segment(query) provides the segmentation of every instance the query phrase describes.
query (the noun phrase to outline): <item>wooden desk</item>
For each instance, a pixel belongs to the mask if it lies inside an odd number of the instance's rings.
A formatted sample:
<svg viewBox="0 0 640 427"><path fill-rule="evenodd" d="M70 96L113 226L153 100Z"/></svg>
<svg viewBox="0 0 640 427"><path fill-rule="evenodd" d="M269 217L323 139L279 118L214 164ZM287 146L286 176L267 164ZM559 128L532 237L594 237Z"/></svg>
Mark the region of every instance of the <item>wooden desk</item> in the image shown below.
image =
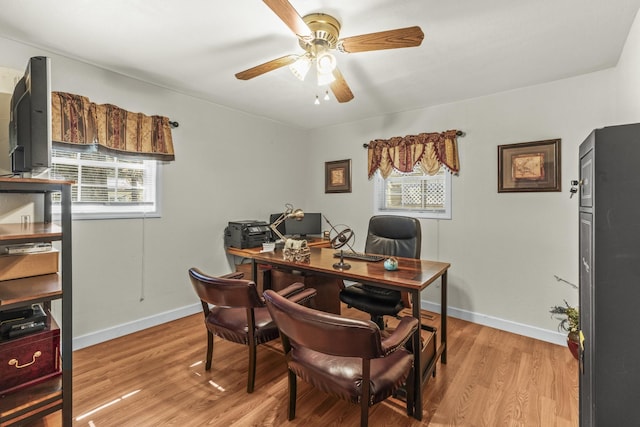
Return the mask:
<svg viewBox="0 0 640 427"><path fill-rule="evenodd" d="M228 247L225 252L235 257L235 269L245 273L245 277L250 278L257 284L260 294L266 289L280 290L295 282L304 282L305 286L314 288L318 291L314 300L315 308L332 313L340 314L340 306L339 293L345 287L341 279L331 278L305 273L292 273L289 268L284 270L274 267L261 265L257 272L251 270L252 264L245 261L252 261L255 255L261 253L262 247L248 248L243 249ZM330 243L329 239L315 238L307 239L308 247L329 247ZM282 254L282 250L278 250L278 254Z"/></svg>
<svg viewBox="0 0 640 427"><path fill-rule="evenodd" d="M333 256L335 249L311 247L310 263L290 262L282 259L282 251L263 253L257 253L253 255L253 270L254 278L257 273L258 264L266 264L285 269L302 271L333 278L344 279L371 285L408 292L411 298L412 306L412 315L421 322L420 309L420 292L439 278L441 279L441 323L440 331L441 341L434 358L428 369L424 372L419 368L414 369L414 384L420 385L415 388L413 415L418 420L422 420L422 386L427 378L431 375L438 359L444 364L446 363L447 317L447 272L451 264L447 263L407 258L398 258L399 264L398 270L392 271L385 270L382 262L367 262L352 260L344 260L352 266L347 270L341 270L333 268L333 264L339 260ZM421 349L420 333L421 327L413 336L413 349ZM414 355L414 366L422 367L422 351L416 351Z"/></svg>

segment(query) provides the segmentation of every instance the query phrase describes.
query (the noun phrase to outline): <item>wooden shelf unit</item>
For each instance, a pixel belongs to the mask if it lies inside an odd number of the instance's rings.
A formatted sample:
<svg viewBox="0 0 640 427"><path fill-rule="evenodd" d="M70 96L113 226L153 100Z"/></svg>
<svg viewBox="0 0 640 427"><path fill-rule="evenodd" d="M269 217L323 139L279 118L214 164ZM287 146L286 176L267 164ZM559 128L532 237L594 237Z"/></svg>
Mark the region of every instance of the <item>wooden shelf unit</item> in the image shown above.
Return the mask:
<svg viewBox="0 0 640 427"><path fill-rule="evenodd" d="M61 242L60 272L56 273L10 280L0 281L0 311L36 303L43 303L48 307L51 301L59 299L62 301L61 345L62 361L62 375L5 395L0 395L0 426L20 425L35 420L57 411L62 410L62 423L64 427L72 425L72 264L71 237L71 181L25 178L0 178L0 193L6 193L43 195L44 199L43 221L25 224L0 224L0 245L8 245L35 242ZM60 194L61 210L60 221L52 222L52 196L56 193Z"/></svg>
<svg viewBox="0 0 640 427"><path fill-rule="evenodd" d="M30 223L28 224L0 224L0 245L8 244L6 242L13 244L24 242L48 242L58 240L62 237L62 230L59 225L52 223Z"/></svg>
<svg viewBox="0 0 640 427"><path fill-rule="evenodd" d="M0 281L0 310L4 310L20 306L24 306L40 302L45 302L61 298L63 294L62 289L62 279L60 274L46 274L48 275L37 276L11 280Z"/></svg>

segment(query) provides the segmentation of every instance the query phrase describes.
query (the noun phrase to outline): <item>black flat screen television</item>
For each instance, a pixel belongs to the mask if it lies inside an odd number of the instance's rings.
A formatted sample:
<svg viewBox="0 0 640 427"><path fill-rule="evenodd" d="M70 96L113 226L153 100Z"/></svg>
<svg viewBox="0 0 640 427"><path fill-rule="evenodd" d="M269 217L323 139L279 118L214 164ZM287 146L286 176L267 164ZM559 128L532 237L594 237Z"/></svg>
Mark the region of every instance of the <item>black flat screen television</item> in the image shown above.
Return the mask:
<svg viewBox="0 0 640 427"><path fill-rule="evenodd" d="M50 60L46 57L39 56L30 58L23 77L19 80L14 89L10 103L9 138L9 154L11 158L12 172L16 174L28 172L38 174L51 167L51 103L50 80Z"/></svg>
<svg viewBox="0 0 640 427"><path fill-rule="evenodd" d="M322 213L309 213L305 212L303 219L299 220L290 218L285 220L283 224L278 227L278 231L285 236L296 237L317 236L322 234ZM270 214L270 223L273 223L282 214Z"/></svg>

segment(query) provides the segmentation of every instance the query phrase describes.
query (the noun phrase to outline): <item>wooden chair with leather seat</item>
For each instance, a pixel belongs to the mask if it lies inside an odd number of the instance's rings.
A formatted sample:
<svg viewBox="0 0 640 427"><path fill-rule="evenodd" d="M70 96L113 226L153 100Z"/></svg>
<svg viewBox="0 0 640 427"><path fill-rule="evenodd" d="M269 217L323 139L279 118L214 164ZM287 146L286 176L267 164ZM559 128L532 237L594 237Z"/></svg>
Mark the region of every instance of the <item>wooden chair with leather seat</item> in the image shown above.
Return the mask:
<svg viewBox="0 0 640 427"><path fill-rule="evenodd" d="M263 293L267 306L280 331L288 367L289 406L288 419L295 419L297 385L297 376L315 387L334 396L361 405L361 426L368 426L368 407L384 400L405 384L407 388L407 415L413 415L413 355L404 345L418 328L418 320L412 317L404 317L391 335L382 340L380 329L372 321L351 319L320 311L293 303L270 289Z"/></svg>
<svg viewBox="0 0 640 427"><path fill-rule="evenodd" d="M190 280L197 295L201 300L207 332L207 341L206 370L210 370L212 362L214 335L226 340L249 346L249 359L247 392L252 393L254 389L256 366L256 349L258 345L278 338L279 332L268 311L263 300L257 292L256 284L252 281L242 279L244 273L238 272L229 274L219 277L215 277L207 275L196 268L190 268L189 272ZM315 295L315 290L310 288L304 289L303 283L295 283L282 290L278 293L290 299L295 303L304 303Z"/></svg>
<svg viewBox="0 0 640 427"><path fill-rule="evenodd" d="M418 218L389 215L379 215L370 218L365 246L365 253L419 259L421 251L421 226ZM383 330L385 326L383 315L396 315L405 307L410 307L408 295L399 291L357 283L343 288L340 294L340 300L349 306L370 314L372 320Z"/></svg>

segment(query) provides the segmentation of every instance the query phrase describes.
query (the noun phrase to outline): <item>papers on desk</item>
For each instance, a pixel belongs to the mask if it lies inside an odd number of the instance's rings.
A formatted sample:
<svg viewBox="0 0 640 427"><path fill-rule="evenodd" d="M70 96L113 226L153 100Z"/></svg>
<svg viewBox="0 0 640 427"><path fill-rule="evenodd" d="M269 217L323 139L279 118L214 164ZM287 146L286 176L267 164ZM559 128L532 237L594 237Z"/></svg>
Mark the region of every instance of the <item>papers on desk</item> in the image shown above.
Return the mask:
<svg viewBox="0 0 640 427"><path fill-rule="evenodd" d="M269 243L263 243L262 245L263 249L260 251L261 253L268 252L273 252L275 249L276 242L271 242Z"/></svg>

